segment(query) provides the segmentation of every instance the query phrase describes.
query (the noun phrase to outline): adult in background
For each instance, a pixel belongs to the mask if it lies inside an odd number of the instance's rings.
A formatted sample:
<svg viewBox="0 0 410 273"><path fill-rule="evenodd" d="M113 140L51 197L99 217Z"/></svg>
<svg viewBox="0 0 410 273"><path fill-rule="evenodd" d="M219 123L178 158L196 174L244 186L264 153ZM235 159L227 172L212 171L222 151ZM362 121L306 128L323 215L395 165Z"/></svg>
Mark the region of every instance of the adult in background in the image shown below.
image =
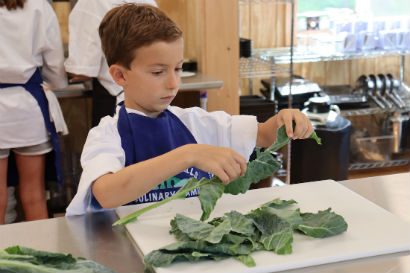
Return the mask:
<svg viewBox="0 0 410 273"><path fill-rule="evenodd" d="M42 85L44 80L51 89L66 87L67 81L63 64L64 60L59 25L55 14L50 4L45 0L0 0L0 145L0 224L4 223L7 200L7 175L10 162L9 158L10 152L14 153L19 179L19 194L26 221L48 218L45 191L45 154L53 150L57 153L59 149L56 129L53 120L59 119L61 121L62 116L57 117L52 110L51 116L49 108L56 109L58 102L51 92L45 93ZM57 171L58 178L61 178L61 172Z"/></svg>
<svg viewBox="0 0 410 273"><path fill-rule="evenodd" d="M69 56L65 63L65 68L68 73L72 75L71 82L85 81L92 79L93 86L92 97L92 126L97 126L101 118L108 115L112 116L115 111L115 107L118 102L123 101L122 88L114 82L108 71L108 66L104 55L101 48L101 42L98 32L98 28L103 18L108 11L121 4L128 3L142 3L157 6L155 0L78 0L70 14L69 19Z"/></svg>

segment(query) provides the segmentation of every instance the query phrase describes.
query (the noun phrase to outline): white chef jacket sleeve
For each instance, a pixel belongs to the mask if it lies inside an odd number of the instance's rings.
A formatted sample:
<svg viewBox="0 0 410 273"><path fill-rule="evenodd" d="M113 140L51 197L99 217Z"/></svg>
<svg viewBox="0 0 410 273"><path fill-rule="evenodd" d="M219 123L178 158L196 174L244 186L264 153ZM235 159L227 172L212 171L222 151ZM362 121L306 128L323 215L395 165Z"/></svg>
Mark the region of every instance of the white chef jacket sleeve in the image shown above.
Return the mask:
<svg viewBox="0 0 410 273"><path fill-rule="evenodd" d="M45 38L46 38L45 47L43 53L43 61L42 74L45 81L49 84L51 89L55 89L64 88L67 84L67 78L66 73L64 67L64 55L59 25L57 18L51 6L47 4L45 12L50 20L48 20Z"/></svg>
<svg viewBox="0 0 410 273"><path fill-rule="evenodd" d="M213 145L231 148L247 159L249 158L255 147L256 143L258 124L255 116L243 115L230 115L222 111L208 112L198 107L188 108L184 109L172 106L168 109L179 117L184 124L190 130L197 142L197 143Z"/></svg>
<svg viewBox="0 0 410 273"><path fill-rule="evenodd" d="M99 73L102 61L104 61L98 29L100 24L101 18L77 5L76 5L69 15L69 56L65 63L66 71L74 74L83 75L91 77L97 77Z"/></svg>
<svg viewBox="0 0 410 273"><path fill-rule="evenodd" d="M118 132L116 118L110 117L106 117L101 120L99 125L90 130L81 157L81 163L83 170L77 192L66 211L66 216L75 215L80 215L89 212L98 210L98 208L93 207L91 204L92 198L91 187L93 182L98 178L107 173L114 173L125 167L125 155L121 145L121 139Z"/></svg>

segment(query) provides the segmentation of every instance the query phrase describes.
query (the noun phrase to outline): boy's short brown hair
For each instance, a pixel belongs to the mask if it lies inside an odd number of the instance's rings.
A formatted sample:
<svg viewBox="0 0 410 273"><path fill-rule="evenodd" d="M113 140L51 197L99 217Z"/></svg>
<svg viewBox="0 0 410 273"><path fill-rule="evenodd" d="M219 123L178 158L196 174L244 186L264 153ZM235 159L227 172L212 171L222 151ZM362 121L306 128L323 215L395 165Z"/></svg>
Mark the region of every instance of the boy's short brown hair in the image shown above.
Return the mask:
<svg viewBox="0 0 410 273"><path fill-rule="evenodd" d="M172 20L166 16L166 14L154 6L143 4L127 3L114 8L107 13L100 24L99 31L103 51L107 60L108 66L115 64L119 64L129 69L131 63L134 58L137 49L151 44L158 41L172 42L182 37L182 32Z"/></svg>

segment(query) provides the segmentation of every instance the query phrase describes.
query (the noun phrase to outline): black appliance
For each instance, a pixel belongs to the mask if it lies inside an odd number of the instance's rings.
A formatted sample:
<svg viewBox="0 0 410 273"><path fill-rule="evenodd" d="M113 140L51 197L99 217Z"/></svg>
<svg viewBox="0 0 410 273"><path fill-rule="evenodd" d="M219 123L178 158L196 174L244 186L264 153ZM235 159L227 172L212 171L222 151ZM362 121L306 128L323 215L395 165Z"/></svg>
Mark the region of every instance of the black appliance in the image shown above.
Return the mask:
<svg viewBox="0 0 410 273"><path fill-rule="evenodd" d="M333 105L337 105L341 110L350 109L355 109L368 108L369 104L368 99L366 95L361 93L352 93L352 87L349 85L332 85L330 86L321 86L324 92L328 95L330 99L330 103Z"/></svg>
<svg viewBox="0 0 410 273"><path fill-rule="evenodd" d="M254 95L247 96L240 96L240 115L253 115L257 117L257 122L263 122L273 116L276 112L276 107L275 103L262 97Z"/></svg>
<svg viewBox="0 0 410 273"><path fill-rule="evenodd" d="M322 97L310 99L306 104L306 108L302 110L312 121L315 126L315 130L317 134L322 140L322 145L318 145L315 141L310 139L298 140L293 141L291 145L291 159L290 182L292 184L328 179L339 180L343 180L347 179L349 163L350 137L351 131L351 122L340 115L334 106L332 105Z"/></svg>
<svg viewBox="0 0 410 273"><path fill-rule="evenodd" d="M288 77L283 78L281 77L274 77L261 80L262 86L261 92L266 97L273 101L277 101L279 110L285 108L289 108L288 102L290 91L291 89L292 101L292 107L302 109L305 102L311 97L320 94L322 90L318 84L302 78L302 77L295 75L292 80L291 85Z"/></svg>

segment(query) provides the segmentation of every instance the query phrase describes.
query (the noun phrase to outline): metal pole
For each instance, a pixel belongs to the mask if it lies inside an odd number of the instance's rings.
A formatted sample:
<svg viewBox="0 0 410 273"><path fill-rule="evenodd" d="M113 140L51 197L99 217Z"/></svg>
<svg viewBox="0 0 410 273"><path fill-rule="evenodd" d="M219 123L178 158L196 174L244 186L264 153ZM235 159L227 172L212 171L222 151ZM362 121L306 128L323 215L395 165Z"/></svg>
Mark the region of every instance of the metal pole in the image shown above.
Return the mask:
<svg viewBox="0 0 410 273"><path fill-rule="evenodd" d="M290 76L289 88L288 103L288 108L292 108L292 102L293 104L292 97L292 92L293 72L293 64L294 44L294 21L295 5L294 0L291 0L291 24L290 55L290 66L289 70ZM290 185L291 165L291 142L289 142L288 147L287 171L287 176L286 183Z"/></svg>

